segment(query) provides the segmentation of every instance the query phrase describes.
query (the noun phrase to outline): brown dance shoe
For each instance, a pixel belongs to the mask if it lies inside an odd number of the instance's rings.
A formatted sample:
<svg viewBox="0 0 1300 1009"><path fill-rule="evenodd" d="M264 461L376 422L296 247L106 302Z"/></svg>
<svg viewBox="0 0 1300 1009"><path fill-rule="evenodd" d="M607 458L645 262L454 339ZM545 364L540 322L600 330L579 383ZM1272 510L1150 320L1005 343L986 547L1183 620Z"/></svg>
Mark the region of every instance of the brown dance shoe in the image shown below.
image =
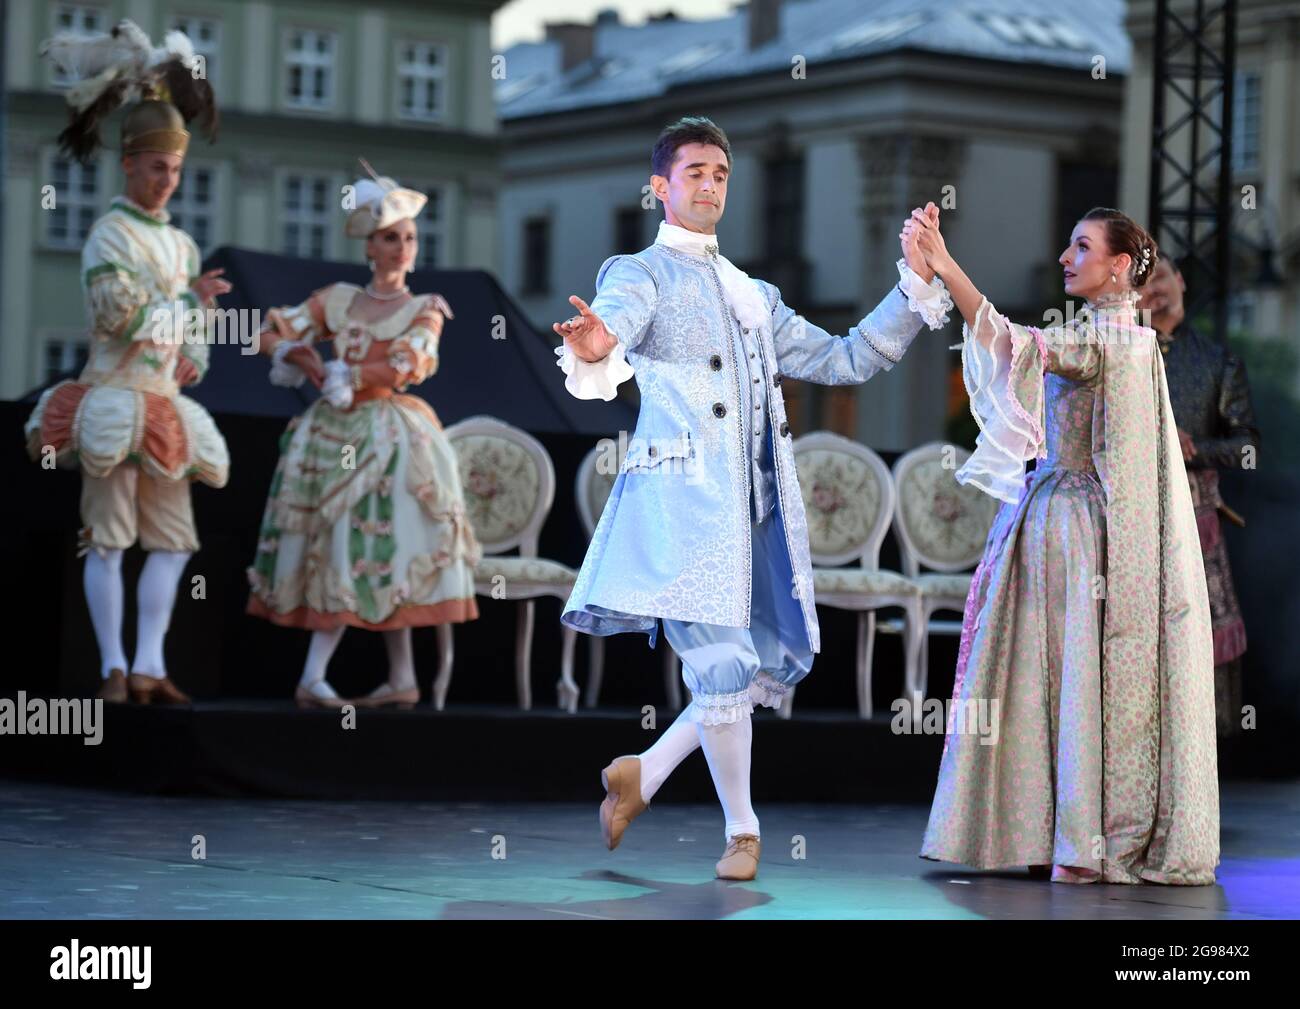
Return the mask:
<svg viewBox="0 0 1300 1009"><path fill-rule="evenodd" d="M616 759L601 772L601 780L607 794L600 807L599 819L603 837L608 849L614 850L620 842L622 835L632 820L648 808L641 798L641 762L637 756L623 756Z"/></svg>
<svg viewBox="0 0 1300 1009"><path fill-rule="evenodd" d="M294 697L296 705L300 708L342 709L346 703L354 703L337 695L335 691L325 681L315 681L310 687L296 686Z"/></svg>
<svg viewBox="0 0 1300 1009"><path fill-rule="evenodd" d="M757 873L761 849L760 837L750 834L739 834L729 839L722 858L716 865L716 876L721 879L749 881L754 879Z"/></svg>
<svg viewBox="0 0 1300 1009"><path fill-rule="evenodd" d="M133 700L139 704L146 705L154 703L163 704L192 704L191 698L183 692L167 677L158 678L134 672L129 675L129 689Z"/></svg>
<svg viewBox="0 0 1300 1009"><path fill-rule="evenodd" d="M96 697L110 703L127 703L129 699L127 680L124 670L115 668L110 671L109 676L104 679Z"/></svg>
<svg viewBox="0 0 1300 1009"><path fill-rule="evenodd" d="M420 693L417 685L403 690L396 690L390 684L386 682L364 697L357 699L355 703L357 707L374 707L393 706L407 710L412 709L420 701Z"/></svg>

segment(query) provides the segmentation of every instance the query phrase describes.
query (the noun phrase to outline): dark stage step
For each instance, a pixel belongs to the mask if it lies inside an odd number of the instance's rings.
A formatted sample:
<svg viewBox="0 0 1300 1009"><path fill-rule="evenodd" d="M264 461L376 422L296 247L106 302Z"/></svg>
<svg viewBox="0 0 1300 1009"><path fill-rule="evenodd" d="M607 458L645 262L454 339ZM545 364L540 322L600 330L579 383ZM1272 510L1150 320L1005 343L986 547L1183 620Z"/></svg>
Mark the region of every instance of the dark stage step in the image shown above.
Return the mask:
<svg viewBox="0 0 1300 1009"><path fill-rule="evenodd" d="M0 735L0 773L8 777L152 793L347 799L600 801L599 770L615 756L643 751L676 716L662 709L656 729L643 729L640 709L607 709L570 715L550 708L524 712L504 707L450 707L440 714L426 704L409 711L359 710L355 728L344 729L336 712L300 711L288 702L250 701L205 702L178 709L105 704L101 743L87 746L80 735ZM756 802L930 802L942 749L942 736L894 734L888 709L867 722L844 713L797 709L788 721L763 709L754 718L753 793ZM717 801L702 751L689 756L659 793L666 800L691 802Z"/></svg>

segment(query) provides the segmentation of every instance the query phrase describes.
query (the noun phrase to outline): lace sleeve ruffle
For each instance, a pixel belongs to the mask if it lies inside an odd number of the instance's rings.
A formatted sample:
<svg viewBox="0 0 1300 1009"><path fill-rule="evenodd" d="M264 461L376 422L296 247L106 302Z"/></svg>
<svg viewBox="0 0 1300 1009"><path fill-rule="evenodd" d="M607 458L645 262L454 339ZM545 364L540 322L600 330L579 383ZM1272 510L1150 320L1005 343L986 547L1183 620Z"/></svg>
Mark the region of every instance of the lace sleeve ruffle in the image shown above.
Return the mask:
<svg viewBox="0 0 1300 1009"><path fill-rule="evenodd" d="M896 263L900 276L899 288L906 295L909 310L919 315L931 330L938 330L949 323L947 312L953 308L951 297L941 279L936 274L927 286L908 266L905 260L900 258Z"/></svg>
<svg viewBox="0 0 1300 1009"><path fill-rule="evenodd" d="M555 348L558 365L566 375L565 386L569 393L579 399L599 399L607 401L616 398L618 385L634 376L634 369L626 362L623 344L618 342L607 356L596 362L587 362L576 356L567 343Z"/></svg>
<svg viewBox="0 0 1300 1009"><path fill-rule="evenodd" d="M1011 324L984 299L977 311L974 328L963 326L962 371L972 413L981 429L974 453L955 475L959 483L974 485L999 500L1015 504L1024 490L1025 462L1037 457L1043 445L1043 370L1045 354L1040 331Z"/></svg>

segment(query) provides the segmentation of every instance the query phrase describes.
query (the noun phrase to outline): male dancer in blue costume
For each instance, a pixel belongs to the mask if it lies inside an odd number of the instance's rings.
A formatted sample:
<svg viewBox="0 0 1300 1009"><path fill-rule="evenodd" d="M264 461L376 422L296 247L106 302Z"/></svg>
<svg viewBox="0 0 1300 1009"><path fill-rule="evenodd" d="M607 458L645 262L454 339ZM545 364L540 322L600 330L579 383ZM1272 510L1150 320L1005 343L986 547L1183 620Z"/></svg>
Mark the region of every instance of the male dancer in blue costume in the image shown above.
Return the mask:
<svg viewBox="0 0 1300 1009"><path fill-rule="evenodd" d="M593 305L569 298L581 315L553 327L566 341L557 351L569 391L580 399L612 399L619 383L635 374L642 398L638 423L563 615L564 624L590 634L645 631L653 645L659 621L680 659L693 700L653 746L638 756L619 757L601 773L607 796L599 811L604 839L611 850L677 764L702 744L725 816L726 846L716 874L723 879L754 879L760 854L759 823L750 801L751 714L755 703L778 708L786 692L807 674L820 644L805 518L781 387L783 377L832 385L860 383L897 363L923 323L940 329L952 302L917 250L905 244L898 285L843 338L810 324L783 303L776 287L748 277L719 253L716 227L724 211L732 157L726 135L708 119L686 118L664 129L653 148L651 186L666 212L655 244L638 254L612 257L599 269Z"/></svg>

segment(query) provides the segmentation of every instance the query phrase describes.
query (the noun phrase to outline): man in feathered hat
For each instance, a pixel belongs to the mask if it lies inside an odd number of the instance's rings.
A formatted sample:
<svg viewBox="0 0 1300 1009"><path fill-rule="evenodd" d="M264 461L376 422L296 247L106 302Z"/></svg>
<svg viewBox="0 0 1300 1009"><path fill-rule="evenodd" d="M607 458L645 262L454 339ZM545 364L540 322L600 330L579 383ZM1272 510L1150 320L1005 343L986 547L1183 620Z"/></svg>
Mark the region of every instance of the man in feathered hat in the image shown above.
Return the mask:
<svg viewBox="0 0 1300 1009"><path fill-rule="evenodd" d="M72 122L59 138L65 153L87 163L99 153L99 122L123 104L138 99L123 118L120 141L126 191L93 226L82 252L82 277L90 335L89 359L79 379L59 383L45 391L25 427L31 457L82 469L80 552L85 554L84 589L101 657L101 698L111 702L188 703L189 699L167 676L162 647L183 569L198 545L189 486L194 478L218 488L228 481L228 447L206 410L178 390L201 379L207 367L206 326L193 324L197 309L209 308L231 288L217 270L201 273L198 247L189 235L170 225L166 205L177 185L188 144L187 119L201 116L211 137L217 119L210 86L193 71L193 54L185 35L173 31L157 50L135 24L123 20L109 35L86 39L61 34L41 49L77 82L68 91ZM137 589L138 631L129 680L122 642L124 599L121 565L123 551L137 541L148 554ZM178 313L187 326L182 341L173 336Z"/></svg>

